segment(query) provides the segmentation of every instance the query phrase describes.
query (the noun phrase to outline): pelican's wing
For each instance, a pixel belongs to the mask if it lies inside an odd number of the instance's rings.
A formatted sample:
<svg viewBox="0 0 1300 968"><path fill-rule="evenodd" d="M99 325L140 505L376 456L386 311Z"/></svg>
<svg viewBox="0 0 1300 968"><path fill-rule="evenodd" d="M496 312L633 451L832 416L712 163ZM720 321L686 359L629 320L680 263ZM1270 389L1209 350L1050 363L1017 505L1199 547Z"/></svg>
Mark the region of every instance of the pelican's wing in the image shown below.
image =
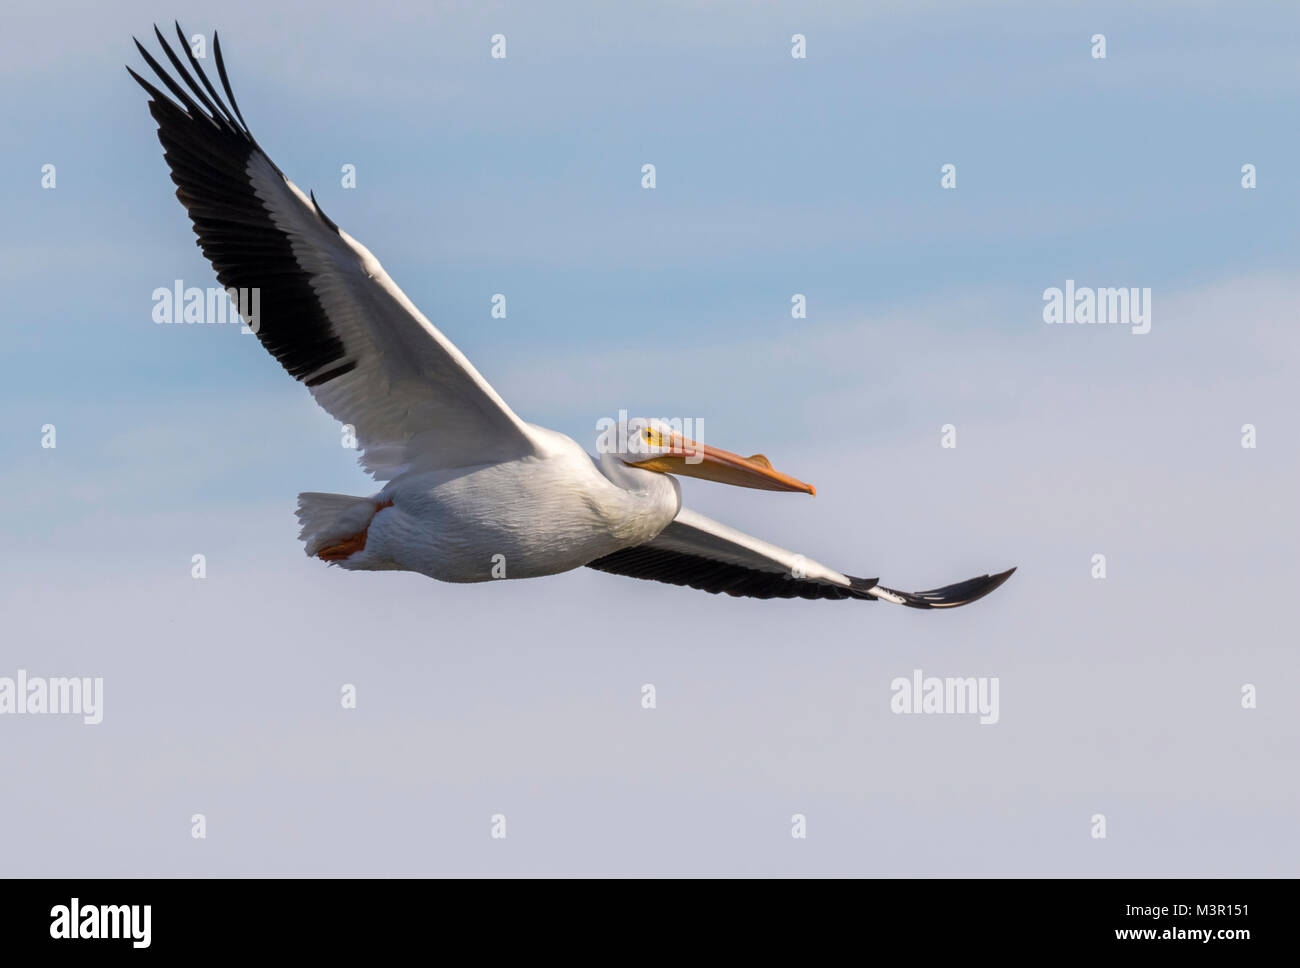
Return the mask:
<svg viewBox="0 0 1300 968"><path fill-rule="evenodd" d="M625 576L654 580L738 597L884 600L916 608L948 608L968 604L988 594L1007 580L1016 568L996 575L987 575L932 590L912 593L901 592L878 585L876 579L864 579L846 575L799 555L744 534L683 507L670 525L650 542L611 554L588 563L588 567Z"/></svg>
<svg viewBox="0 0 1300 968"><path fill-rule="evenodd" d="M225 288L247 291L241 310L261 341L291 375L306 385L318 403L335 418L354 427L363 466L382 481L409 469L454 466L511 459L535 451L527 428L464 356L406 297L367 249L341 230L275 166L250 134L231 92L218 38L212 35L216 65L226 101L204 73L178 26L177 33L194 75L154 28L179 81L168 74L137 40L137 48L176 101L127 68L151 96L149 105L180 200L189 213L199 245Z"/></svg>

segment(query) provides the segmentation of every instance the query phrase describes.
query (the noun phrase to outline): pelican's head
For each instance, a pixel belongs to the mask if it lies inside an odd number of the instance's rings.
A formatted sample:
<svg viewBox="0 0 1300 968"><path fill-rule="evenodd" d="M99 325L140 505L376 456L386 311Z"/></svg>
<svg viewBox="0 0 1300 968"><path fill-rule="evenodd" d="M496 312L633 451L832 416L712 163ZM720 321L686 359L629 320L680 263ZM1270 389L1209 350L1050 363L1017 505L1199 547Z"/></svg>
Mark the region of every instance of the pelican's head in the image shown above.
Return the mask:
<svg viewBox="0 0 1300 968"><path fill-rule="evenodd" d="M769 460L761 453L745 457L692 440L665 421L649 418L633 418L608 428L601 438L601 449L614 454L628 465L650 471L688 476L744 487L782 491L795 491L815 495L815 487L775 470ZM618 435L610 439L612 432Z"/></svg>

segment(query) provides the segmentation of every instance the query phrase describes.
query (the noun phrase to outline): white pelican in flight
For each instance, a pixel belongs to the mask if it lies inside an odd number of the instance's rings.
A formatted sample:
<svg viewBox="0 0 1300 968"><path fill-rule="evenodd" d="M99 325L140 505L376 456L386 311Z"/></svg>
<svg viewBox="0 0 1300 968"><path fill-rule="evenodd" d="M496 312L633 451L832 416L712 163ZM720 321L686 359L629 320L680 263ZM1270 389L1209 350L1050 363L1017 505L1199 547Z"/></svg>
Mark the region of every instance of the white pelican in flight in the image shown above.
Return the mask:
<svg viewBox="0 0 1300 968"><path fill-rule="evenodd" d="M763 455L744 457L695 442L661 421L631 421L594 459L568 436L522 421L464 356L406 297L373 256L285 177L252 136L232 94L217 35L212 45L224 99L203 71L178 25L177 34L189 68L154 27L174 77L137 40L137 48L174 100L128 68L146 92L178 197L190 216L200 246L226 290L261 290L256 319L244 316L262 343L332 417L355 428L361 463L384 487L371 497L301 493L297 513L307 554L350 570L411 570L442 581L468 582L549 575L585 566L607 572L744 597L882 600L917 608L951 608L979 599L1003 583L1015 569L912 594L842 573L682 508L676 473L757 489L814 493L813 487L774 469Z"/></svg>

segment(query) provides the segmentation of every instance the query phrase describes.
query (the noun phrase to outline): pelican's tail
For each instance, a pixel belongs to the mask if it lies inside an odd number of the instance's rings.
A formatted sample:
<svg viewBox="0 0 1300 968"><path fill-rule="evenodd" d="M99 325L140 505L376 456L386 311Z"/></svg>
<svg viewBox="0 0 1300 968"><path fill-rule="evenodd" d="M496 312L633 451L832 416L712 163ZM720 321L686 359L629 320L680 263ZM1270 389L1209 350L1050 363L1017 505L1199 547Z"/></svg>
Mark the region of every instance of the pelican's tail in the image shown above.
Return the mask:
<svg viewBox="0 0 1300 968"><path fill-rule="evenodd" d="M299 537L305 544L306 554L330 562L340 562L365 548L367 531L376 513L383 508L391 506L391 502L381 502L377 496L362 498L353 496L327 493L306 492L298 495L297 517L301 525Z"/></svg>

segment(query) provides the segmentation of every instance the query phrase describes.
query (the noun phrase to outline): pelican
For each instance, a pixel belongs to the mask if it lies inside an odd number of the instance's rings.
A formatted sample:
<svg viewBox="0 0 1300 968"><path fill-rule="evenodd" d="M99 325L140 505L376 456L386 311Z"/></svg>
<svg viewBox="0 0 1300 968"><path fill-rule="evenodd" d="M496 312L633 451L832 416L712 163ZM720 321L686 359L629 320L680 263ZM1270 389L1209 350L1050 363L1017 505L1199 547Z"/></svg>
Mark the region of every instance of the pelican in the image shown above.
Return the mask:
<svg viewBox="0 0 1300 968"><path fill-rule="evenodd" d="M1002 584L1015 569L920 592L902 592L838 571L682 508L677 474L764 490L815 494L814 487L777 470L763 454L744 457L691 439L671 420L624 420L601 436L595 458L568 436L521 420L459 350L410 302L367 248L344 231L282 173L254 139L234 97L216 32L211 45L224 99L206 74L177 23L177 36L189 68L155 25L155 34L174 73L166 70L137 39L136 46L171 98L128 66L129 74L145 89L178 198L190 217L199 246L227 291L257 290L256 312L241 304L241 315L265 347L333 418L354 428L361 464L383 487L370 497L300 493L297 512L306 554L348 570L405 570L456 584L551 575L582 567L740 597L881 600L916 608L949 608L974 602Z"/></svg>

